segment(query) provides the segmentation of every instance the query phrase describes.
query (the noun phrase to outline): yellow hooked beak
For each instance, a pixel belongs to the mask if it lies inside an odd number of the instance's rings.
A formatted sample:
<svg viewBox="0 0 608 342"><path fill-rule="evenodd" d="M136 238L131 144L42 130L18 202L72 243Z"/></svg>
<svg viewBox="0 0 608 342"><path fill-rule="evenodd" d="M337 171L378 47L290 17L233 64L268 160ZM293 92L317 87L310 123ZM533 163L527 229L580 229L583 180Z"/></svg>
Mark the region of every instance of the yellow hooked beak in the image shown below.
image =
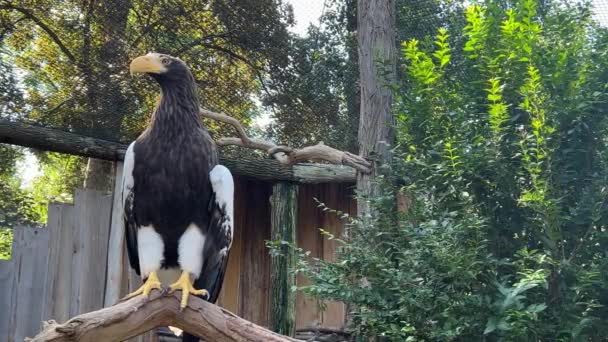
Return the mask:
<svg viewBox="0 0 608 342"><path fill-rule="evenodd" d="M160 56L153 53L149 53L149 54L135 58L130 65L130 71L131 75L138 73L152 73L159 74L167 70L166 69L161 60Z"/></svg>

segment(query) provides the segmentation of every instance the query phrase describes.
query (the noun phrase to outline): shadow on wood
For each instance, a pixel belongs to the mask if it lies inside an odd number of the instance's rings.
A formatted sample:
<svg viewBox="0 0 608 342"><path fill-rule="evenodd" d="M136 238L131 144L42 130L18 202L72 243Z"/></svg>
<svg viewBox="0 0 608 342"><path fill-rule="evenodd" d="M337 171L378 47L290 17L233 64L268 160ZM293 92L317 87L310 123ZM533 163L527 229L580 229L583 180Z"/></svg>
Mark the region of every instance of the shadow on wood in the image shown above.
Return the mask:
<svg viewBox="0 0 608 342"><path fill-rule="evenodd" d="M31 342L70 341L88 342L105 341L122 341L137 336L160 326L174 326L189 332L209 341L227 342L236 341L269 342L282 342L299 341L292 338L277 334L241 318L222 308L191 295L187 308L180 312L179 307L180 292L169 294L154 290L149 299L139 296L117 304L111 307L79 315L62 324L50 321L44 323L43 331L32 339L26 340Z"/></svg>

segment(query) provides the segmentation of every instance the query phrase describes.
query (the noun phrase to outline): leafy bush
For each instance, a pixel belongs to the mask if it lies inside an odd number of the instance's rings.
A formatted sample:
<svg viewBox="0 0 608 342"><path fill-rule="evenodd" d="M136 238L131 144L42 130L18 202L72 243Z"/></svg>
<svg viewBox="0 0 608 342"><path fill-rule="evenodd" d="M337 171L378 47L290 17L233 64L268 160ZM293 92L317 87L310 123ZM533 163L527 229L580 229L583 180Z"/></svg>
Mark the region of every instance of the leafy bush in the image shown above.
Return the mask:
<svg viewBox="0 0 608 342"><path fill-rule="evenodd" d="M608 220L607 195L608 165L606 100L608 33L592 24L588 7L549 2L540 8L535 0L489 1L468 8L463 33L440 29L431 47L414 40L403 42L402 51L407 77L397 91L396 128L398 144L394 149L395 160L378 181L382 196L368 199L373 209L373 217L350 219L349 238L341 241L335 263L311 259L301 249L297 271L306 274L313 283L301 289L309 294L350 304L352 329L359 336L383 336L390 341L453 340L549 341L600 340L608 335L606 323L608 298ZM406 210L397 210L395 203L400 198L402 203L412 202Z"/></svg>
<svg viewBox="0 0 608 342"><path fill-rule="evenodd" d="M84 183L84 179L86 170L86 158L82 157L51 152L43 152L37 154L41 170L41 174L33 180L29 192L34 200L35 204L33 208L36 216L36 221L42 223L47 222L49 204L53 202L68 203L73 203L73 192Z"/></svg>
<svg viewBox="0 0 608 342"><path fill-rule="evenodd" d="M22 149L0 144L0 260L5 259L10 259L12 239L12 228L20 224L35 221L36 215L34 212L34 202L31 196L24 190L20 186L20 181L15 175L16 163L22 156Z"/></svg>

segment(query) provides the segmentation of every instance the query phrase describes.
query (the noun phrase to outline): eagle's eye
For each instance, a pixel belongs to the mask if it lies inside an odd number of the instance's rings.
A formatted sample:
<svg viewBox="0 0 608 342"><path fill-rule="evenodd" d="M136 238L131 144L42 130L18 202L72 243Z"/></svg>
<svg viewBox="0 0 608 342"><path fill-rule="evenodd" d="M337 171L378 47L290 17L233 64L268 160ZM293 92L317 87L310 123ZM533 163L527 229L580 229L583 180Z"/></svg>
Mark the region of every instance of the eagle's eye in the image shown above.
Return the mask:
<svg viewBox="0 0 608 342"><path fill-rule="evenodd" d="M172 62L170 58L162 58L161 61L162 64L166 66L170 65Z"/></svg>

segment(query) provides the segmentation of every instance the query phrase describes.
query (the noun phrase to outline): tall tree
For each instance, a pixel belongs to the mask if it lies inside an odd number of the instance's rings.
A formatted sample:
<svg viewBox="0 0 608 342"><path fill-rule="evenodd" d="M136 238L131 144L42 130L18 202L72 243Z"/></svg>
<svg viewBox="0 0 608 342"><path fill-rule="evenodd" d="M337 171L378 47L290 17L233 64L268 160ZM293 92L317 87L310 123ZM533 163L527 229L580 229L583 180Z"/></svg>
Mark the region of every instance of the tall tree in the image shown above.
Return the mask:
<svg viewBox="0 0 608 342"><path fill-rule="evenodd" d="M395 82L396 64L395 7L395 0L359 0L357 10L359 58L361 105L358 135L359 147L359 153L374 160L374 172L370 175L359 173L357 179L357 191L364 196L369 196L374 193L373 178L378 175L380 164L390 159L390 147L393 137L392 128L393 122L391 109L393 100L391 85ZM368 215L369 208L365 201L358 201L358 215Z"/></svg>

